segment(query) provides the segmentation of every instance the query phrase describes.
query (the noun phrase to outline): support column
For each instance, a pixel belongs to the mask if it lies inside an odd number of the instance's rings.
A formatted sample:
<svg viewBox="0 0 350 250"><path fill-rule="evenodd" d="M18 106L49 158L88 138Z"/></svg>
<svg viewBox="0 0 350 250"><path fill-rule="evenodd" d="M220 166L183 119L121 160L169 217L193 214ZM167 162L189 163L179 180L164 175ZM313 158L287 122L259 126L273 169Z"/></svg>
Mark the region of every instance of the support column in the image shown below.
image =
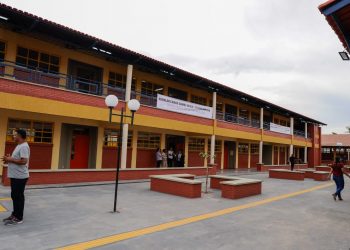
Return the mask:
<svg viewBox="0 0 350 250"><path fill-rule="evenodd" d="M260 129L263 129L263 125L264 119L263 120L264 116L264 108L261 108L260 111Z"/></svg>
<svg viewBox="0 0 350 250"><path fill-rule="evenodd" d="M277 146L277 155L278 153L277 161L277 165L280 165L280 146Z"/></svg>
<svg viewBox="0 0 350 250"><path fill-rule="evenodd" d="M8 116L6 114L2 114L0 120L0 157L4 156L5 154L6 138L7 130ZM0 174L2 174L2 164L0 164Z"/></svg>
<svg viewBox="0 0 350 250"><path fill-rule="evenodd" d="M251 168L251 143L248 143L248 168Z"/></svg>
<svg viewBox="0 0 350 250"><path fill-rule="evenodd" d="M185 153L184 151L185 157L185 167L188 167L188 161L189 155L188 157L189 149L189 137L187 136L185 136Z"/></svg>
<svg viewBox="0 0 350 250"><path fill-rule="evenodd" d="M272 157L272 165L275 165L274 159L275 145L272 145L272 155L271 153Z"/></svg>
<svg viewBox="0 0 350 250"><path fill-rule="evenodd" d="M52 144L53 142L52 154L51 165L51 169L54 170L58 169L59 162L60 146L61 133L62 123L59 121L58 121L54 123L53 133L53 137Z"/></svg>
<svg viewBox="0 0 350 250"><path fill-rule="evenodd" d="M262 164L263 162L263 141L260 141L259 144L259 164Z"/></svg>
<svg viewBox="0 0 350 250"><path fill-rule="evenodd" d="M210 164L214 164L215 160L215 158L213 157L215 154L215 140L216 136L215 135L211 135L211 139L210 152Z"/></svg>
<svg viewBox="0 0 350 250"><path fill-rule="evenodd" d="M235 161L236 159L235 164L235 168L238 168L239 161L238 157L239 159L239 153L238 146L239 148L239 143L240 142L236 141L236 153L235 151L236 156Z"/></svg>
<svg viewBox="0 0 350 250"><path fill-rule="evenodd" d="M212 110L213 128L213 134L211 136L210 154L210 164L214 164L215 162L215 158L213 157L215 154L215 138L216 140L215 132L215 128L216 124L215 123L216 117L216 113L217 97L217 93L215 92L213 92L212 97Z"/></svg>
<svg viewBox="0 0 350 250"><path fill-rule="evenodd" d="M289 156L293 154L293 148L294 150L293 145L294 129L294 119L292 116L290 119L290 122L291 142L289 150Z"/></svg>
<svg viewBox="0 0 350 250"><path fill-rule="evenodd" d="M308 136L308 125L305 121L305 137L307 140Z"/></svg>
<svg viewBox="0 0 350 250"><path fill-rule="evenodd" d="M160 144L161 150L166 149L166 134L162 132L161 134L161 138L159 139L161 139Z"/></svg>
<svg viewBox="0 0 350 250"><path fill-rule="evenodd" d="M131 164L131 168L136 168L137 166L136 167L137 161L137 146L138 136L138 132L136 128L133 129L132 142L132 153Z"/></svg>
<svg viewBox="0 0 350 250"><path fill-rule="evenodd" d="M204 150L205 153L208 153L208 139L209 138L205 137L205 141ZM207 167L208 162L206 158L204 161L204 167Z"/></svg>
<svg viewBox="0 0 350 250"><path fill-rule="evenodd" d="M221 143L221 162L220 166L221 164L220 168L223 169L224 169L224 151L225 153L224 149L225 151L224 147L225 143L224 145L224 141L222 138Z"/></svg>
<svg viewBox="0 0 350 250"><path fill-rule="evenodd" d="M127 158L127 145L128 137L129 123L128 125L127 123L123 125L122 137L122 141L121 160L121 168L124 169L126 168ZM131 90L132 77L133 65L128 65L127 67L127 71L125 95L125 101L126 103L130 100Z"/></svg>
<svg viewBox="0 0 350 250"><path fill-rule="evenodd" d="M304 147L304 163L307 163L308 162L307 158L308 160L307 156L308 148L306 147Z"/></svg>
<svg viewBox="0 0 350 250"><path fill-rule="evenodd" d="M96 161L96 169L101 169L102 167L103 148L104 136L104 127L100 126L98 128L97 140L97 144Z"/></svg>

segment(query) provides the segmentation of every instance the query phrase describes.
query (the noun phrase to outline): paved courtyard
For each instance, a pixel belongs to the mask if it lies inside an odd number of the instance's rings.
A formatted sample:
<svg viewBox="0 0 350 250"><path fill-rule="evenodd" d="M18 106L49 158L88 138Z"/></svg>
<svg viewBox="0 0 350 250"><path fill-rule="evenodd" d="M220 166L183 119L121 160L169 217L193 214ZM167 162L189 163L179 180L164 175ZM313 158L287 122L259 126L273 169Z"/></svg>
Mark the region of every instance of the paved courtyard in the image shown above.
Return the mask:
<svg viewBox="0 0 350 250"><path fill-rule="evenodd" d="M120 184L118 215L110 212L113 206L114 185L104 185L41 189L30 187L26 192L25 224L9 226L0 225L0 249L53 249L63 247L67 249L79 249L93 247L100 249L268 249L350 249L350 183L347 179L343 202L334 202L330 195L334 188L333 182L316 182L312 180L296 181L269 179L266 174L249 173L240 175L263 180L263 195L236 200L221 199L219 190L212 190L199 199L190 199L149 191L149 182ZM0 205L11 211L11 202L3 198L9 197L9 188L0 187ZM8 216L9 212L0 210L0 217Z"/></svg>

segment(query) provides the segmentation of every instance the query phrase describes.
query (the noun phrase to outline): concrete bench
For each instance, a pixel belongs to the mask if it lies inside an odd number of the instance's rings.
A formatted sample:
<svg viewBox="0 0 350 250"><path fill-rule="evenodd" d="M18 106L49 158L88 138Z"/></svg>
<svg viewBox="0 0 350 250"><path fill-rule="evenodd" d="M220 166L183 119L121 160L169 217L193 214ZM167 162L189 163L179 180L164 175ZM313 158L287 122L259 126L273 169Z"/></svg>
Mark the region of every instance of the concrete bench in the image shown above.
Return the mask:
<svg viewBox="0 0 350 250"><path fill-rule="evenodd" d="M304 170L299 170L299 171L304 173L304 178L309 178L313 179L314 177L314 172L317 170L313 169L302 169Z"/></svg>
<svg viewBox="0 0 350 250"><path fill-rule="evenodd" d="M200 198L201 196L202 185L202 181L194 180L194 175L184 174L176 174L172 175L151 175L150 178L151 181L150 186L150 190L175 195L190 198Z"/></svg>
<svg viewBox="0 0 350 250"><path fill-rule="evenodd" d="M305 173L301 171L294 171L282 169L271 169L273 170L269 170L269 178L285 179L292 180L304 180L305 176Z"/></svg>
<svg viewBox="0 0 350 250"><path fill-rule="evenodd" d="M330 179L329 177L329 173L331 172L323 171L315 171L313 174L313 179L316 181L326 181Z"/></svg>
<svg viewBox="0 0 350 250"><path fill-rule="evenodd" d="M316 171L320 171L331 172L331 167L329 166L316 166L315 169Z"/></svg>
<svg viewBox="0 0 350 250"><path fill-rule="evenodd" d="M220 183L221 187L222 195L223 198L233 199L237 199L250 196L261 194L262 186L262 181L260 180L248 179L240 178L242 179L227 181L223 181Z"/></svg>
<svg viewBox="0 0 350 250"><path fill-rule="evenodd" d="M221 189L221 184L219 184L223 181L231 181L243 179L245 178L242 178L232 176L218 175L210 175L210 188L213 189Z"/></svg>

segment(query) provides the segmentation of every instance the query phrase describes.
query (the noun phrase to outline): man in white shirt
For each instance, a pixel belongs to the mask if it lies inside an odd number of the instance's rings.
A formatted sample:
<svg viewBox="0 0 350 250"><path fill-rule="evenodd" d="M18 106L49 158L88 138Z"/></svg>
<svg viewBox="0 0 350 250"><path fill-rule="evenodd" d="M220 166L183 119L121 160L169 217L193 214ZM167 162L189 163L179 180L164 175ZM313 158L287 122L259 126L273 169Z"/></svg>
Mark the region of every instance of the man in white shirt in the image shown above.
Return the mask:
<svg viewBox="0 0 350 250"><path fill-rule="evenodd" d="M30 149L28 144L26 140L27 135L25 130L20 129L16 131L15 137L15 141L17 145L11 156L9 155L3 157L2 159L5 164L8 164L8 176L11 180L11 197L13 201L13 211L10 217L3 220L6 225L14 225L23 223L23 215L25 198L24 196L24 192L27 181L29 177L28 165L30 156Z"/></svg>

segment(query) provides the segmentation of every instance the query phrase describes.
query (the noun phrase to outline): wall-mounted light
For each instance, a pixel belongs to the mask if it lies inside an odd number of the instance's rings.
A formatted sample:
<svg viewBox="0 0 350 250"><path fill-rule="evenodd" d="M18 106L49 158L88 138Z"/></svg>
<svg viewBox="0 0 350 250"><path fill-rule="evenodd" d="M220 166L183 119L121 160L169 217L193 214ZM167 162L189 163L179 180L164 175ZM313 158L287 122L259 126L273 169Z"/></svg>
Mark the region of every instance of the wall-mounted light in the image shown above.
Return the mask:
<svg viewBox="0 0 350 250"><path fill-rule="evenodd" d="M345 51L341 52L338 52L342 59L343 60L350 60L349 54Z"/></svg>

